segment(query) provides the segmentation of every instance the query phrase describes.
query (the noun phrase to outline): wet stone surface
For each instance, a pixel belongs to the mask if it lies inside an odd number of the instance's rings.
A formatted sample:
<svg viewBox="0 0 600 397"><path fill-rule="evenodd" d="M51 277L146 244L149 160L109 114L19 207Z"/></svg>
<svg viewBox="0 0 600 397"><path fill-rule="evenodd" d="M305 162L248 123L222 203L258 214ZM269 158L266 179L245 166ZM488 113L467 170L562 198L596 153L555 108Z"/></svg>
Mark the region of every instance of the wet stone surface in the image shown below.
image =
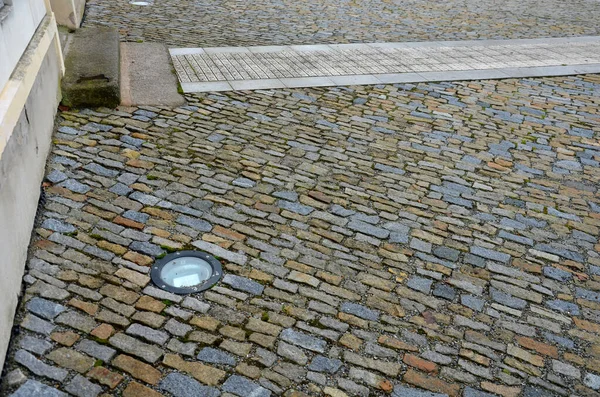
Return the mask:
<svg viewBox="0 0 600 397"><path fill-rule="evenodd" d="M116 395L173 396L468 396L597 396L600 388L600 244L600 149L599 76L549 78L218 93L187 96L188 105L175 109L155 107L60 111L47 171L46 203L32 244L14 336L7 360L7 377L0 394L10 396ZM216 287L184 298L154 287L148 277L151 263L166 251L199 248L220 258L226 276Z"/></svg>

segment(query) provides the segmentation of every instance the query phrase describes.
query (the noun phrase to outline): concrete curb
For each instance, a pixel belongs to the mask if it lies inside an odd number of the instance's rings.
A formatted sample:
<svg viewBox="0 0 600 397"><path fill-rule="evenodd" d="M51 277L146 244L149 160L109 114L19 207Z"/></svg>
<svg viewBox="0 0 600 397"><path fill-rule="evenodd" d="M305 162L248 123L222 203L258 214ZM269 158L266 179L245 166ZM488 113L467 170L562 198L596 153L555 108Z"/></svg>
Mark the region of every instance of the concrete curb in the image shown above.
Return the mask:
<svg viewBox="0 0 600 397"><path fill-rule="evenodd" d="M65 62L66 72L62 84L63 99L62 103L67 106L74 107L117 107L120 103L120 67L119 60L120 56L119 37L117 29L105 27L91 27L80 29L74 33Z"/></svg>

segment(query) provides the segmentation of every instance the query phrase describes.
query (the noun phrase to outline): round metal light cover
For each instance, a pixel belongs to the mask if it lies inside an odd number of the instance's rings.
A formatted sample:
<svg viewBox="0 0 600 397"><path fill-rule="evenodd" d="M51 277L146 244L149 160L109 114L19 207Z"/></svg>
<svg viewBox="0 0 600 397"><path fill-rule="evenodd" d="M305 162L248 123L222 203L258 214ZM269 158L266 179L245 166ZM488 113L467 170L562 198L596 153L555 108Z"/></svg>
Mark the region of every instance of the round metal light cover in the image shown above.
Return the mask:
<svg viewBox="0 0 600 397"><path fill-rule="evenodd" d="M201 292L211 287L219 281L223 273L221 263L213 256L203 252L197 251L178 251L168 254L155 262L152 267L151 274L152 281L160 288L167 291L179 294L185 294Z"/></svg>

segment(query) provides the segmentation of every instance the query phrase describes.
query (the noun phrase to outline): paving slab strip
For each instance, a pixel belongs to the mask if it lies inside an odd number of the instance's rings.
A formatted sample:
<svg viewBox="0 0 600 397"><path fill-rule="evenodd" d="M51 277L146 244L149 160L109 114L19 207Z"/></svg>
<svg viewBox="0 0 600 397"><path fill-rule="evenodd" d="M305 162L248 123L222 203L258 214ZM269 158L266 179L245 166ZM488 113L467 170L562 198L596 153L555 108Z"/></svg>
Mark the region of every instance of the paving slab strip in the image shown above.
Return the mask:
<svg viewBox="0 0 600 397"><path fill-rule="evenodd" d="M121 55L121 104L128 106L151 105L156 106L179 106L185 104L185 99L177 92L177 82L166 46L160 43L120 43Z"/></svg>
<svg viewBox="0 0 600 397"><path fill-rule="evenodd" d="M515 78L600 73L600 36L589 37L537 39L453 41L311 45L239 47L197 48L173 48L169 49L183 92L197 92L353 85Z"/></svg>

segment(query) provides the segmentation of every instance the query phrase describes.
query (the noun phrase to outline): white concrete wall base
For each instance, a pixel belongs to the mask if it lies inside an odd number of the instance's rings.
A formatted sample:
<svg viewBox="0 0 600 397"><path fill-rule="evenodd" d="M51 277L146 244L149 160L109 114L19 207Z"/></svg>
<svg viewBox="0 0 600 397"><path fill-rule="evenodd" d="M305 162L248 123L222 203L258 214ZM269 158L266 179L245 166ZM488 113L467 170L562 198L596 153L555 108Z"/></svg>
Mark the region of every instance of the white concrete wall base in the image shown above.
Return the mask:
<svg viewBox="0 0 600 397"><path fill-rule="evenodd" d="M15 311L20 293L24 268L40 191L40 185L44 174L46 158L50 147L55 115L60 98L60 81L62 74L62 61L55 24L50 16L51 23L41 25L5 88L0 94L0 208L0 252L2 252L0 286L2 297L0 301L0 368L2 368L11 333Z"/></svg>

